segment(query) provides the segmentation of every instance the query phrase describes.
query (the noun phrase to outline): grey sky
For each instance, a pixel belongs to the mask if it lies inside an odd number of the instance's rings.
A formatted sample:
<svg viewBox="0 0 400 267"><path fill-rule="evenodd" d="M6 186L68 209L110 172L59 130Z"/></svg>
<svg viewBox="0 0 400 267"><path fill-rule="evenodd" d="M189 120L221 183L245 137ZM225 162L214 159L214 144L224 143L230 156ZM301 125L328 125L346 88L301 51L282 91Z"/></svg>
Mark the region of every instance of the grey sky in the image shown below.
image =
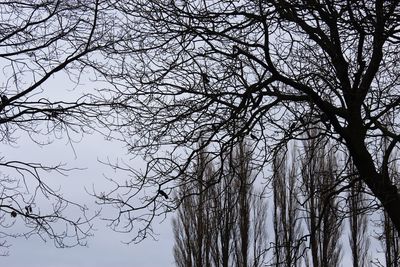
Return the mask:
<svg viewBox="0 0 400 267"><path fill-rule="evenodd" d="M113 266L124 267L133 266L148 267L173 266L172 248L173 244L173 237L169 218L163 223L154 223L154 230L159 234L157 237L158 241L147 239L138 244L125 245L122 241L128 241L133 235L117 233L106 227L104 222L98 219L94 221L96 230L92 238L88 238L88 247L77 247L69 249L56 249L50 239L45 243L37 237L26 239L22 238L9 240L12 246L9 250L10 256L0 258L0 266L15 267L94 267ZM58 140L52 145L40 147L32 143L22 136L16 147L3 146L2 154L7 156L8 160L15 159L40 162L51 164L62 162L68 163L68 167L75 167L88 168L84 170L71 172L67 178L53 174L48 175L52 184L60 184L63 195L71 200L88 205L93 211L100 208L94 204L94 199L85 192L85 187L89 189L95 184L96 189L101 190L111 186L102 175L113 176L113 172L110 168L99 163L98 159L104 159L108 157L112 160L118 158L125 157L128 161L130 156L126 154L126 150L117 143L105 141L101 136L86 136L81 143L75 145L76 159L72 148L63 140ZM103 209L103 216L111 216L110 212L116 212L116 210L108 209ZM126 179L123 175L119 179Z"/></svg>
<svg viewBox="0 0 400 267"><path fill-rule="evenodd" d="M154 230L159 234L156 241L149 238L138 244L125 245L121 242L129 240L136 233L128 234L119 234L106 227L104 222L99 219L94 221L95 227L94 237L88 239L88 247L77 247L69 249L56 249L50 239L46 244L38 238L9 240L12 245L9 257L0 257L0 266L17 267L102 267L110 266L125 267L131 266L152 267L174 266L172 250L173 244L173 236L169 218L161 224L156 222L153 226ZM106 141L98 135L87 136L79 143L75 144L73 150L67 143L65 139L57 140L52 145L41 147L34 144L22 135L16 147L2 146L1 154L6 155L8 160L14 159L46 163L51 165L60 162L65 162L70 167L86 168L86 170L71 172L67 178L51 174L49 178L52 184L61 186L63 194L69 199L89 206L92 212L100 207L94 205L94 200L85 192L84 187L89 189L94 185L98 192L107 191L110 185L103 176L115 177L111 169L99 163L98 160L124 158L128 162L131 157L126 154L126 150L121 144ZM84 82L75 92L68 91L74 86L66 81L66 77L60 77L49 80L44 86L46 94L50 97L66 99L82 90L96 86L88 81ZM348 256L350 251L346 248L343 266L349 266L351 261ZM118 211L110 209L103 209L103 216L107 217ZM126 179L123 175L118 177L122 182ZM373 257L383 257L382 253ZM344 245L348 241L343 239ZM141 168L140 164L134 166ZM373 247L372 252L377 251Z"/></svg>
<svg viewBox="0 0 400 267"><path fill-rule="evenodd" d="M157 222L153 225L155 231L159 234L156 242L150 238L138 244L125 245L122 241L127 241L134 235L117 233L106 227L105 222L98 219L94 221L96 230L93 237L88 239L88 247L77 247L69 249L56 249L50 239L46 244L38 238L9 240L12 245L9 257L0 257L0 266L15 267L106 267L110 266L125 267L163 267L174 266L172 249L174 240L169 217L162 223ZM67 162L69 167L77 167L86 168L86 170L71 172L68 177L52 175L48 178L53 179L52 183L61 185L63 194L71 200L88 205L93 211L100 208L94 204L94 199L85 192L85 187L89 189L94 185L98 191L106 190L110 185L102 175L118 178L110 168L99 163L97 159L104 160L108 157L112 159L123 158L128 162L130 158L123 146L115 142L105 141L103 137L96 135L86 136L80 143L74 146L76 157L72 148L63 140L57 140L51 145L40 147L32 143L22 136L17 147L4 147L1 153L7 155L7 159L16 159L41 162L49 164L60 162ZM349 266L351 262L347 245L347 237L344 237L345 253L342 266ZM110 209L103 209L103 216L109 216L115 214L116 210ZM382 253L377 254L373 243L371 250L373 258L382 257ZM127 177L122 175L118 177L122 182ZM137 167L141 167L140 163Z"/></svg>
<svg viewBox="0 0 400 267"><path fill-rule="evenodd" d="M0 258L0 266L17 267L97 267L115 266L122 267L134 266L147 267L173 266L172 250L171 247L172 241L170 232L168 226L168 222L164 226L158 227L160 231L159 241L145 240L141 244L126 246L119 241L127 238L100 227L95 237L90 240L88 247L77 247L69 249L60 249L54 248L51 243L44 243L34 237L34 239L13 241L14 246L11 249L11 256Z"/></svg>
<svg viewBox="0 0 400 267"><path fill-rule="evenodd" d="M173 244L173 235L169 217L162 223L157 222L153 225L155 231L159 234L156 241L149 238L138 244L125 245L122 241L127 241L134 235L116 233L105 226L105 222L98 219L94 222L97 230L92 238L88 238L88 247L77 247L69 249L56 249L50 240L46 243L36 237L28 239L21 239L11 240L10 257L0 257L0 266L15 267L104 267L112 266L123 267L162 267L174 266L172 250ZM91 188L93 184L99 191L107 189L110 185L102 175L116 177L111 169L99 163L97 159L109 159L124 158L128 161L130 157L119 143L105 141L102 137L94 135L85 137L81 143L75 145L76 158L71 147L67 145L65 140L58 140L52 145L41 147L33 144L22 137L16 148L7 147L1 152L11 159L16 158L28 160L33 160L50 164L60 161L68 163L68 167L86 167L86 170L72 172L68 177L54 176L55 183L61 185L63 194L71 200L88 205L93 211L100 208L94 204L94 200L85 192L84 188ZM345 253L342 266L349 266L351 262L346 237L344 237ZM376 254L377 247L372 246L371 250L373 258L382 257L382 253ZM112 209L103 209L103 216L109 216L117 211ZM126 177L122 175L118 178L123 181Z"/></svg>

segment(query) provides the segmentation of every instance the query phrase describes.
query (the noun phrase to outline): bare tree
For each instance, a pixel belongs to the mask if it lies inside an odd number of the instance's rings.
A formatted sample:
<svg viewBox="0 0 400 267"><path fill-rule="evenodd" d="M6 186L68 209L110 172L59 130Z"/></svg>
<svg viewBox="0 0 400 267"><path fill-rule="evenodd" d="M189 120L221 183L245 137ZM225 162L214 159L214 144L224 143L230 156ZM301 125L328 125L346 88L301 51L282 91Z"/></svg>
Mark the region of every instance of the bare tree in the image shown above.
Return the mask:
<svg viewBox="0 0 400 267"><path fill-rule="evenodd" d="M265 197L262 191L254 189L255 185L253 183L255 179L253 165L252 154L247 143L244 141L235 148L235 154L233 155L232 164L228 173L233 177L237 189L235 207L237 211L237 223L235 227L233 238L234 245L236 266L240 267L245 266L254 267L263 266L265 263L267 244L267 205Z"/></svg>
<svg viewBox="0 0 400 267"><path fill-rule="evenodd" d="M298 196L300 192L298 180L297 181L298 176L296 172L297 167L294 159L290 159L281 155L278 155L275 160L274 169L273 187L274 209L274 217L273 221L275 238L274 245L273 265L278 266L301 266L301 262L302 250L304 245L302 242L302 233L303 235L300 213L300 208ZM293 156L296 152L292 151L291 155Z"/></svg>
<svg viewBox="0 0 400 267"><path fill-rule="evenodd" d="M25 137L41 146L52 143L56 139L66 139L72 148L85 134L97 130L94 126L99 117L94 108L98 109L107 104L98 102L91 97L89 88L82 93L65 90L49 82L55 77L66 83L71 82L71 87L77 86L87 66L84 62L117 42L118 35L108 36L112 26L109 22L113 20L108 8L109 4L104 1L85 1L42 0L38 1L8 1L0 3L0 52L2 76L0 87L0 139L3 146L18 146L21 138ZM50 186L50 178L68 174L75 168L65 166L56 159L52 164L21 159L23 154L27 156L26 149L21 147L21 158L12 158L3 151L0 157L0 236L4 246L9 237L26 237L38 234L41 238L53 240L56 246L67 247L85 243L84 238L90 234L91 224L86 207L64 197L57 187ZM25 231L17 230L14 226L21 223L25 225ZM67 210L77 216L65 216ZM61 229L59 225L67 225L66 229Z"/></svg>
<svg viewBox="0 0 400 267"><path fill-rule="evenodd" d="M334 154L332 154L331 146L325 138L308 140L304 142L304 153L301 157L303 186L305 209L305 217L310 239L311 257L312 266L339 266L341 261L341 246L340 239L342 232L342 221L336 195L331 195L336 189L339 180L338 165ZM308 134L316 134L316 132L312 132Z"/></svg>
<svg viewBox="0 0 400 267"><path fill-rule="evenodd" d="M387 215L387 214L383 213L382 218L383 233L380 237L380 240L382 240L384 250L385 254L385 266L392 266L396 267L399 266L400 258L400 241L399 237Z"/></svg>
<svg viewBox="0 0 400 267"><path fill-rule="evenodd" d="M192 196L186 198L181 207L178 211L177 218L173 220L173 226L176 244L174 246L174 254L176 265L184 267L189 266L210 266L211 257L210 246L211 237L215 237L212 225L211 218L206 217L209 206L205 204L205 200L209 195L200 188L202 188L201 181L199 181L199 192L192 192ZM188 189L182 186L181 190L184 192Z"/></svg>
<svg viewBox="0 0 400 267"><path fill-rule="evenodd" d="M400 239L399 235L390 219L385 211L382 211L381 218L376 223L380 232L379 231L377 237L380 242L384 252L385 256L385 261L383 265L377 258L374 262L378 266L391 266L396 267L400 266ZM398 167L394 164L392 164L390 170L393 179L397 180L394 182L398 183L399 179Z"/></svg>
<svg viewBox="0 0 400 267"><path fill-rule="evenodd" d="M349 177L354 185L350 189L348 193L349 211L349 223L350 227L349 240L350 245L352 254L353 265L354 267L365 266L370 266L371 260L369 253L369 249L370 243L368 230L369 218L367 212L367 201L363 185L360 180L354 167L350 164L348 172Z"/></svg>
<svg viewBox="0 0 400 267"><path fill-rule="evenodd" d="M253 258L249 266L254 267L260 267L265 265L267 254L267 245L268 241L267 228L267 218L268 220L267 211L267 202L263 192L255 190L254 192L254 196L251 200L251 216L252 220L250 227L252 230L251 241L252 254Z"/></svg>
<svg viewBox="0 0 400 267"><path fill-rule="evenodd" d="M238 266L249 266L250 234L250 221L251 209L250 204L252 196L252 191L251 163L251 155L246 152L245 144L241 144L237 149L236 154L235 161L232 167L233 175L236 179L238 193L237 216L239 223L238 228L234 236L235 241L236 265Z"/></svg>
<svg viewBox="0 0 400 267"><path fill-rule="evenodd" d="M220 199L225 195L230 193L221 192L219 187L209 187L209 184L215 179L213 171L213 165L205 156L206 153L203 150L198 153L197 162L192 168L195 170L192 174L196 175L197 183L181 184L178 194L185 197L185 198L178 210L177 217L173 219L173 226L175 238L174 253L175 261L177 266L219 266L222 261L222 266L227 266L230 253L230 241L226 249L224 240L231 240L232 230L228 227L233 225L231 220L234 215L231 208L223 206L226 202Z"/></svg>
<svg viewBox="0 0 400 267"><path fill-rule="evenodd" d="M384 208L396 229L400 231L400 196L388 170L388 160L399 143L399 99L398 85L399 1L347 1L343 0L321 1L270 0L265 1L149 1L120 1L112 3L115 11L126 23L121 30L122 40L102 55L103 64L90 63L99 72L99 78L111 82L114 87L113 92L102 97L110 102L118 100L119 108L108 113L116 119L104 125L113 130L119 130L121 125L130 129L122 131L121 139L125 140L133 154L145 157L149 165L132 180L129 198L118 198L122 185L105 196L105 203L114 204L124 213L115 220L115 225L123 221L127 231L136 220L145 221L144 229L156 214L170 211L176 202L158 201L155 196L159 185L164 185L171 189L177 178L183 175L195 157L197 148L193 145L201 139L214 148L208 152L211 157L219 158L244 136L249 136L258 144L257 159L262 167L271 162L272 151L283 146L291 139L300 139L310 128L319 128L321 134L338 144L334 148L346 150L358 171L361 179ZM141 198L143 205L132 204L132 196L141 196L142 189L154 195ZM384 137L390 144L382 152L376 145ZM140 216L129 215L138 210L146 211ZM392 119L383 122L384 116Z"/></svg>
<svg viewBox="0 0 400 267"><path fill-rule="evenodd" d="M186 186L180 187L181 194L186 196L178 210L178 215L173 221L175 236L175 243L174 250L175 260L178 266L262 266L266 255L266 205L261 195L255 195L252 188L251 159L245 145L241 144L232 156L231 163L226 169L221 181L217 185L209 187L210 182L214 181L216 177L212 170L214 165L199 154L199 163L194 166L197 171L197 175L203 176L198 184L190 192ZM205 162L207 162L206 172L202 171Z"/></svg>

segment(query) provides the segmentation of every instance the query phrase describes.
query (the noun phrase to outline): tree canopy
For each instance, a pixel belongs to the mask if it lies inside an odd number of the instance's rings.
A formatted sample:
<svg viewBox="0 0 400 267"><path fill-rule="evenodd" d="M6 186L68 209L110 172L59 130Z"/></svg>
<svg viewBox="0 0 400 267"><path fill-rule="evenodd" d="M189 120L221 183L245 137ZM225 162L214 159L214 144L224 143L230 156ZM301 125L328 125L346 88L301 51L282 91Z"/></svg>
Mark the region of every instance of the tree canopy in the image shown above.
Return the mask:
<svg viewBox="0 0 400 267"><path fill-rule="evenodd" d="M50 144L58 139L62 139L72 146L86 134L95 131L96 114L93 113L93 107L103 105L90 99L91 89L81 91L72 89L81 83L81 77L85 75L87 67L83 61L116 41L107 34L113 26L106 23L112 18L104 12L104 6L98 1L10 1L0 3L0 64L2 81L0 85L0 139L3 147L20 147L21 158L13 158L3 148L0 157L0 232L2 253L7 254L8 237L27 237L38 234L44 240L52 239L57 247L66 247L85 244L85 238L90 235L92 215L88 215L86 207L74 199L67 199L51 179L61 175L66 175L75 170L74 166L67 166L54 155L48 156L52 163L36 162L38 156L31 153L21 140L28 139L40 146Z"/></svg>
<svg viewBox="0 0 400 267"><path fill-rule="evenodd" d="M61 133L69 139L71 133L100 132L108 138L124 141L132 155L142 157L147 163L145 168L110 163L114 167L128 172L131 178L123 183L116 182L109 192L98 194L99 204L115 206L120 212L111 222L116 229L129 232L139 226L139 239L147 236L153 217L174 210L182 200L169 197L178 184L190 184L191 166L198 152L207 146L207 159L219 159L220 175L232 156L229 152L247 136L253 140L249 146L255 161L255 173L269 178L268 167L290 140L316 139L321 135L326 136L334 145L332 149L344 153L354 165L362 181L379 201L396 228L400 232L400 196L394 178L397 174L392 167L397 163L397 151L400 139L399 109L400 99L398 73L400 14L399 1L357 1L337 0L313 1L271 0L217 1L179 0L174 1L142 0L125 1L99 0L91 1L15 1L1 6L0 17L2 21L1 52L4 81L1 88L1 102L0 131L3 143L12 142L15 132L24 131L40 144L48 134ZM63 96L49 97L44 89L47 80L61 71L78 83L82 76L87 75L95 81L91 88L72 100L65 100ZM335 178L341 188L333 190L332 195L353 186L356 181L348 181L339 175ZM9 205L3 209L12 216L15 212L33 219L22 211L26 204ZM42 180L37 178L39 189Z"/></svg>
<svg viewBox="0 0 400 267"><path fill-rule="evenodd" d="M131 181L129 189L132 194L125 198L110 194L103 199L119 206L124 215L141 207L131 207L131 197L145 188L165 188L171 192L193 161L198 141L212 148L208 150L211 158L219 158L222 165L226 162L225 153L247 135L253 139L253 153L261 166L267 166L279 151L292 139L313 139L318 137L304 134L313 128L318 135L325 135L335 144L333 149L349 156L364 183L379 201L398 230L400 230L400 196L391 173L391 164L397 162L396 152L399 144L399 88L398 83L399 1L293 1L287 0L245 1L120 1L113 6L124 20L123 38L104 59L109 63L95 66L103 78L115 85L111 96L105 100L119 102L117 109L110 111L116 120L106 126L121 132L132 153L143 156L148 162L147 168ZM167 211L177 203L160 201L156 193L143 198L143 207L149 210L147 219L159 211ZM126 188L121 186L113 192L121 192ZM353 186L351 181L344 188Z"/></svg>

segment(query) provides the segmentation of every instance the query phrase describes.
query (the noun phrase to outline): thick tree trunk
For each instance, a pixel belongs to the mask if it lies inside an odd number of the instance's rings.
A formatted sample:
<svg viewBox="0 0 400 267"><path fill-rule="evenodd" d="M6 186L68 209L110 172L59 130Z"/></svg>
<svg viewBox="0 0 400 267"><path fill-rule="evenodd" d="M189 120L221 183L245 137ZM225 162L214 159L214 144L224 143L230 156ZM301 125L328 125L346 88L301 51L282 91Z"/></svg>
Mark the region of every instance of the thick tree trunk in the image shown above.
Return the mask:
<svg viewBox="0 0 400 267"><path fill-rule="evenodd" d="M384 209L387 213L391 220L398 233L400 234L400 196L396 187L391 181L388 175L384 176L384 175L378 173L369 166L365 166L365 164L362 164L358 167L361 177L375 196L379 199Z"/></svg>
<svg viewBox="0 0 400 267"><path fill-rule="evenodd" d="M383 206L385 211L386 211L398 233L400 234L400 196L396 187L390 180L389 177L383 177L382 175L378 175L377 181L367 182L366 183L369 187L375 196L379 199Z"/></svg>
<svg viewBox="0 0 400 267"><path fill-rule="evenodd" d="M382 174L377 171L373 160L362 140L353 141L352 146L348 147L354 163L358 170L361 178L366 184L372 192L375 197L380 201L385 211L386 211L398 233L400 234L400 196L396 186L392 182L388 174Z"/></svg>

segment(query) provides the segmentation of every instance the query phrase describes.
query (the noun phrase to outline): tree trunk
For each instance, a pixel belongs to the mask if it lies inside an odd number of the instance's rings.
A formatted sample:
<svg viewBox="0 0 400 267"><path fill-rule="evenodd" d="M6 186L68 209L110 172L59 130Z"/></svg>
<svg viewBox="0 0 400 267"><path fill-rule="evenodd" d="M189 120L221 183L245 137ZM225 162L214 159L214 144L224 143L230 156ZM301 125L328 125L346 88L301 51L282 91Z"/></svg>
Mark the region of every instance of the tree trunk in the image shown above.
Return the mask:
<svg viewBox="0 0 400 267"><path fill-rule="evenodd" d="M367 149L361 138L354 137L349 143L349 150L355 166L356 166L361 178L366 184L372 192L374 196L378 198L391 220L398 233L400 234L400 196L396 186L392 182L388 174L378 173L371 155Z"/></svg>

